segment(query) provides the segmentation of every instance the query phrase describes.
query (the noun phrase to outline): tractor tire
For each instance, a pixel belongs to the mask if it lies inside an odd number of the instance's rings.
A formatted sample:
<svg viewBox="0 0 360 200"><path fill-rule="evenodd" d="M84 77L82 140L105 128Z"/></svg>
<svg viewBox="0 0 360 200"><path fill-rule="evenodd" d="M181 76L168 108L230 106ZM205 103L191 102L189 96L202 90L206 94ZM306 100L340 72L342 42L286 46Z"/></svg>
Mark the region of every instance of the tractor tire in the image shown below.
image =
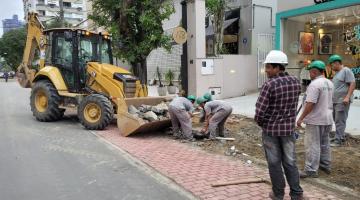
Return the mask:
<svg viewBox="0 0 360 200"><path fill-rule="evenodd" d="M46 80L41 80L37 82L36 82L33 87L31 91L30 102L31 110L33 114L38 121L44 122L48 122L60 120L63 116L65 110L59 108L59 105L61 101L61 98L58 93L56 89L50 81Z"/></svg>
<svg viewBox="0 0 360 200"><path fill-rule="evenodd" d="M81 123L86 129L93 130L102 130L109 125L113 117L114 112L112 103L111 103L109 99L102 95L98 94L92 94L90 95L85 97L81 102L78 108L78 117Z"/></svg>

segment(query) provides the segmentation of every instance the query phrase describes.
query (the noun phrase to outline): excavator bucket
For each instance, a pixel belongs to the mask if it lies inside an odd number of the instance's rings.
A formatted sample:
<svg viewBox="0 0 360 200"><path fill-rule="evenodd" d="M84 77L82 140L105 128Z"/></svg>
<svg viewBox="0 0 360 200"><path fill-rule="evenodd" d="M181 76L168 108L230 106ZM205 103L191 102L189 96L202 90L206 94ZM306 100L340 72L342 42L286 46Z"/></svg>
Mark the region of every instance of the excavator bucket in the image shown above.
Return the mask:
<svg viewBox="0 0 360 200"><path fill-rule="evenodd" d="M155 106L163 102L171 100L171 97L140 97L136 98L127 98L118 100L117 124L121 135L126 137L132 134L143 132L147 132L159 130L166 128L171 126L171 120L169 119L150 122L146 122L142 119L132 115L127 112L128 106L132 105L137 108L141 105L146 105Z"/></svg>

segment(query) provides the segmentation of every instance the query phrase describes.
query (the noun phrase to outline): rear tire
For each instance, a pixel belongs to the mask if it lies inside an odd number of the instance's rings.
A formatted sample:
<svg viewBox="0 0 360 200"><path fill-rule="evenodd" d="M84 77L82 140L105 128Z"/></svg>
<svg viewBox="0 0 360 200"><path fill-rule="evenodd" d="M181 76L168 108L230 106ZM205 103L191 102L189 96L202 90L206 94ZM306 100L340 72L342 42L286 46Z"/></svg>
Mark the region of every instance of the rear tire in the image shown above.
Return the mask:
<svg viewBox="0 0 360 200"><path fill-rule="evenodd" d="M81 102L78 108L78 117L81 123L86 129L93 130L102 130L109 125L113 117L114 112L113 107L109 99L102 95L98 94L92 94L90 95L85 97Z"/></svg>
<svg viewBox="0 0 360 200"><path fill-rule="evenodd" d="M62 118L65 110L59 108L59 105L61 101L61 98L58 93L56 89L50 81L46 80L41 80L37 82L36 82L31 91L30 101L31 111L33 112L33 116L39 121L43 122L47 122L56 121Z"/></svg>

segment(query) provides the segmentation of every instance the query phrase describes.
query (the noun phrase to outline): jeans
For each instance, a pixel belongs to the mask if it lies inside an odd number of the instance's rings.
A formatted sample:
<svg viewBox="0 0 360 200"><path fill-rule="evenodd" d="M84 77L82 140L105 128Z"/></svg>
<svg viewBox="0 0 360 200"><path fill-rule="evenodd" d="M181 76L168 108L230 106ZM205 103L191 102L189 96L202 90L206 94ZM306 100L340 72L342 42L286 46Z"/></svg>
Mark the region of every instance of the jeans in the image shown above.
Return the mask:
<svg viewBox="0 0 360 200"><path fill-rule="evenodd" d="M283 198L285 191L285 182L283 170L284 168L285 175L288 183L290 187L290 196L295 199L303 194L303 191L300 185L300 180L298 169L296 164L295 141L295 133L290 136L270 136L264 133L263 134L263 146L265 151L265 155L267 160L269 172L272 184L272 189L275 196L278 197Z"/></svg>
<svg viewBox="0 0 360 200"><path fill-rule="evenodd" d="M349 107L350 109L350 104L346 105L342 103L337 103L332 107L334 108L333 115L336 127L336 133L335 138L339 140L341 140L345 139L345 135L346 123L348 117Z"/></svg>
<svg viewBox="0 0 360 200"><path fill-rule="evenodd" d="M305 166L304 171L317 172L319 166L327 169L331 169L331 154L329 136L330 130L331 132L332 125L312 125L306 124L305 144L305 148L306 152L305 159Z"/></svg>

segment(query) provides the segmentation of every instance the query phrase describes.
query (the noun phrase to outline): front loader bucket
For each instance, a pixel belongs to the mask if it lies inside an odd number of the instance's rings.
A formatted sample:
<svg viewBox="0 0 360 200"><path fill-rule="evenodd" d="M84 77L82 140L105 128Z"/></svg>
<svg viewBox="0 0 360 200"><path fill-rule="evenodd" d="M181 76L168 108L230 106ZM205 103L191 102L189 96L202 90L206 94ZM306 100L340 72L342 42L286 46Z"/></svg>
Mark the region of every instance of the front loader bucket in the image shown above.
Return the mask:
<svg viewBox="0 0 360 200"><path fill-rule="evenodd" d="M136 108L143 104L148 105L154 106L162 102L171 100L171 97L141 97L139 98L126 98L125 101L126 105L126 109L121 109L119 105L118 106L117 121L117 125L119 129L121 135L125 137L132 134L143 132L149 132L158 130L166 128L172 125L170 119L151 122L146 122L142 119L132 115L127 112L127 106L134 105Z"/></svg>

